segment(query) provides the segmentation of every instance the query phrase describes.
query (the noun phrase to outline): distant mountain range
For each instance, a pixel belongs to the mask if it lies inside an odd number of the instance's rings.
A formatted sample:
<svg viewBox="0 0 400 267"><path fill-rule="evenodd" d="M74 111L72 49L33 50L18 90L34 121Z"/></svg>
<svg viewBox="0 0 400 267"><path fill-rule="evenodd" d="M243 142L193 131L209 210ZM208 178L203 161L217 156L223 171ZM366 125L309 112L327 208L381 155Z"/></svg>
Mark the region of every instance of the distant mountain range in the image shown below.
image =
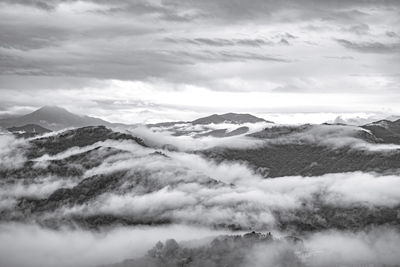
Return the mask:
<svg viewBox="0 0 400 267"><path fill-rule="evenodd" d="M255 148L243 149L226 148L222 149L211 149L199 152L208 157L220 162L227 160L245 162L251 165L266 177L275 177L296 175L311 176L322 175L328 173L334 173L358 171L363 171L383 173L399 169L400 149L393 148L390 152L383 150L368 150L368 146L381 145L400 145L400 120L394 121L383 120L358 127L354 126L332 124L314 125L309 124L296 126L279 125L266 128L261 131L246 135L247 136L267 141L268 145L260 146ZM364 149L353 149L358 145L364 146Z"/></svg>
<svg viewBox="0 0 400 267"><path fill-rule="evenodd" d="M255 116L250 114L230 113L224 114L215 114L187 122L182 121L151 124L145 125L150 128L159 127L172 132L174 136L188 135L196 138L209 136L220 138L246 134L252 137L266 139L277 138L288 135L305 132L313 126L308 124L297 126L274 125L273 122ZM22 116L5 119L0 119L0 127L6 128L18 136L26 137L30 137L52 131L68 128L77 128L89 126L104 126L108 127L125 126L130 126L124 124L112 123L98 118L87 116L81 116L70 112L63 108L55 106L45 106L35 111ZM373 143L400 144L400 120L393 121L387 120L381 120L358 127L360 136L359 137ZM254 128L252 132L248 126L257 123L262 128ZM334 126L345 126L341 124L332 124ZM228 124L232 125L227 128ZM270 124L268 127L264 126ZM326 126L331 124L324 124Z"/></svg>
<svg viewBox="0 0 400 267"><path fill-rule="evenodd" d="M197 119L191 122L191 123L195 125L200 124L210 124L212 123L217 124L222 123L239 124L248 123L267 122L272 123L272 122L249 114L228 113L224 114L220 114L222 115L214 114L210 116Z"/></svg>
<svg viewBox="0 0 400 267"><path fill-rule="evenodd" d="M0 119L0 127L7 128L12 128L11 132L24 131L29 132L34 129L33 124L39 130L36 132L40 132L39 127L54 131L69 128L75 128L89 126L94 126L119 127L133 126L119 123L113 123L97 118L89 116L83 116L72 113L63 108L55 106L45 106L31 113L22 116ZM172 122L167 122L145 125L148 127L172 127L179 124L203 125L227 123L228 124L233 124L256 123L260 122L273 123L250 114L226 113L221 115L215 114L187 122L182 121ZM211 136L220 137L235 135L235 132L231 133L223 134L221 130L210 134ZM239 133L245 133L244 127L236 132ZM19 129L18 127L24 127Z"/></svg>
<svg viewBox="0 0 400 267"><path fill-rule="evenodd" d="M169 127L180 124L187 124L189 123L193 125L198 125L219 124L223 123L232 124L257 123L259 122L274 123L250 114L230 113L223 114L215 114L197 119L192 121L165 122L153 124L147 124L148 127Z"/></svg>
<svg viewBox="0 0 400 267"><path fill-rule="evenodd" d="M187 121L167 122L145 125L149 128L161 128L164 130L172 132L176 136L188 135L196 138L209 136L212 137L216 137L220 138L246 134L250 131L249 127L242 125L245 124L253 124L258 123L270 124L274 123L250 114L230 113L226 113L224 114L215 114L197 119L192 121ZM232 126L228 128L226 124L230 124Z"/></svg>
<svg viewBox="0 0 400 267"><path fill-rule="evenodd" d="M107 121L101 119L88 116L82 116L72 113L65 109L60 107L54 106L45 106L31 113L18 117L8 118L0 120L0 127L8 128L13 127L17 127L24 126L29 124L33 124L52 130L59 130L73 127L96 126L101 125L110 127L112 126L116 126L119 124L114 124Z"/></svg>

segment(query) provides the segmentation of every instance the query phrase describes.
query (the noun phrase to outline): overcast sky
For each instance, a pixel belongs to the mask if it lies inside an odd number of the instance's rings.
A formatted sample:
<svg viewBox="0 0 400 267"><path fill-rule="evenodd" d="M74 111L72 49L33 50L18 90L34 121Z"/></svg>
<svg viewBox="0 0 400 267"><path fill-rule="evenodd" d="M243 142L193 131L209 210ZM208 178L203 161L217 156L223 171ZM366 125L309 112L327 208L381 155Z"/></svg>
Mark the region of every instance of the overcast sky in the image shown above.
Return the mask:
<svg viewBox="0 0 400 267"><path fill-rule="evenodd" d="M98 116L111 121L134 123L134 122L191 119L205 114L225 112L249 112L274 120L304 120L303 113L310 120L328 119L341 114L364 116L376 114L400 114L400 0L280 0L142 0L87 1L59 0L0 0L0 116L25 113L44 105L58 105L78 113Z"/></svg>

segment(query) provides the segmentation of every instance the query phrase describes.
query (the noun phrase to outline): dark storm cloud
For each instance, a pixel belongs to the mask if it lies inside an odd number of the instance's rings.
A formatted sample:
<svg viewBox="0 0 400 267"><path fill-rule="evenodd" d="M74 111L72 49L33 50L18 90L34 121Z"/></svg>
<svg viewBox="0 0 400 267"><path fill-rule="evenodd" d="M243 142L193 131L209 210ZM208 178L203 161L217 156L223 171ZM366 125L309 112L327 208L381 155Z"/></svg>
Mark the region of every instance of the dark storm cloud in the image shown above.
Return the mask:
<svg viewBox="0 0 400 267"><path fill-rule="evenodd" d="M368 53L396 53L400 52L400 43L392 43L388 44L379 42L357 42L351 41L344 39L337 39L336 41L343 46L347 48L361 52Z"/></svg>

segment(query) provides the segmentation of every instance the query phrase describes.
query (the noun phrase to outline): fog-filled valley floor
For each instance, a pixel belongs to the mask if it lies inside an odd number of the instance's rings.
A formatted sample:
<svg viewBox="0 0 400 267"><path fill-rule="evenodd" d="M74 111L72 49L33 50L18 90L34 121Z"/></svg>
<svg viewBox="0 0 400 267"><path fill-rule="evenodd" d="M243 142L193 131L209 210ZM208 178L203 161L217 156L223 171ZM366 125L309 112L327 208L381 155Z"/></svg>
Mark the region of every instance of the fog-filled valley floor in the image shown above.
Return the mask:
<svg viewBox="0 0 400 267"><path fill-rule="evenodd" d="M216 115L190 122L176 122L137 126L90 126L60 130L56 129L30 134L20 129L4 131L0 136L0 266L274 266L400 266L400 121L381 121L361 126L332 124L312 125L280 125L251 116L240 116L229 113L221 117Z"/></svg>

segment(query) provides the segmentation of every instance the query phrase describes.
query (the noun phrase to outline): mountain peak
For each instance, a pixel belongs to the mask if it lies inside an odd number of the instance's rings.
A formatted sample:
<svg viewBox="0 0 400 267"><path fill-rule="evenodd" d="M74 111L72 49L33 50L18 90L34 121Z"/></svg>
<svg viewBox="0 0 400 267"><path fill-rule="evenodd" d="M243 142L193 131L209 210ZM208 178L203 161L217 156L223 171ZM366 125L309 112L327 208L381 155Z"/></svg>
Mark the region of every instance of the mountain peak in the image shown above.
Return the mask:
<svg viewBox="0 0 400 267"><path fill-rule="evenodd" d="M59 112L66 113L71 113L66 109L58 106L52 105L48 105L44 106L36 110L35 112L54 112L61 113Z"/></svg>
<svg viewBox="0 0 400 267"><path fill-rule="evenodd" d="M271 122L253 115L249 114L234 113L230 112L231 113L220 114L222 115L216 114L214 114L207 117L200 118L196 120L192 121L192 124L206 124L215 123L215 124L227 122L226 123L240 124L247 123L267 122L271 123Z"/></svg>
<svg viewBox="0 0 400 267"><path fill-rule="evenodd" d="M101 125L110 126L111 123L97 118L86 116L81 116L68 111L64 108L52 105L47 105L40 108L33 112L16 118L4 120L0 120L0 125L4 127L9 127L22 126L28 124L35 124L48 129L54 130L58 130L66 128L75 127L94 126Z"/></svg>

